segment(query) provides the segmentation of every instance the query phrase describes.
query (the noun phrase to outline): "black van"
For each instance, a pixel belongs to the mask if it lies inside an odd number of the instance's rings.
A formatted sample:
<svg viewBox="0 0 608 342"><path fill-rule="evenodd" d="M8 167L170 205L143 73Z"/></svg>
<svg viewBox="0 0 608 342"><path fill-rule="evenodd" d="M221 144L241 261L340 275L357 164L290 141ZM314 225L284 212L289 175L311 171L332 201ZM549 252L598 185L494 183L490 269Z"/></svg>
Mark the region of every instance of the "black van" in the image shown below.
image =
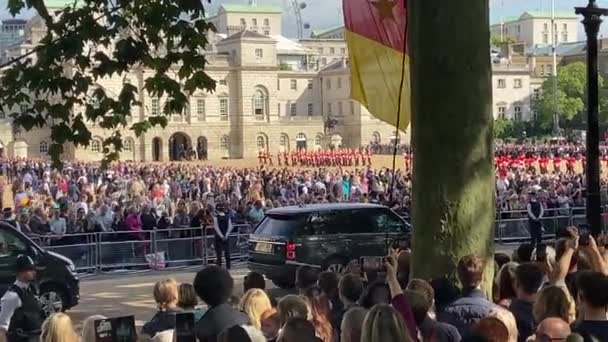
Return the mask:
<svg viewBox="0 0 608 342"><path fill-rule="evenodd" d="M13 228L7 223L0 221L0 297L15 282L15 263L18 255L29 255L37 265L37 284L40 291L40 301L47 314L64 311L77 305L79 300L79 282L74 263L69 259L63 256L43 249L26 236Z"/></svg>
<svg viewBox="0 0 608 342"><path fill-rule="evenodd" d="M293 286L295 279L295 270L302 265L308 265L325 270L329 269L340 273L348 263L363 256L385 256L390 244L395 241L407 241L411 234L411 228L409 224L390 209L380 205L343 203L345 204L320 204L272 209L268 211L251 236L249 242L249 269L263 274L279 287L288 288Z"/></svg>

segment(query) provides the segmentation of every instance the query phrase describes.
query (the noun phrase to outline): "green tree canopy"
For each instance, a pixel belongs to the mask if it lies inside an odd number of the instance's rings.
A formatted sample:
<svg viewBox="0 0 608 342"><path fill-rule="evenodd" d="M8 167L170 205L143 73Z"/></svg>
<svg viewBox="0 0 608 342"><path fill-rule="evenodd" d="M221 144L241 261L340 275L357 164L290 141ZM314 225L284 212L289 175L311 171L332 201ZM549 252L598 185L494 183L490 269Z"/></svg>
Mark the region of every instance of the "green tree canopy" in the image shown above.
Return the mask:
<svg viewBox="0 0 608 342"><path fill-rule="evenodd" d="M575 62L559 68L557 79L557 110L559 114L560 125L565 128L571 128L575 125L583 122L582 114L584 110L586 101L586 65L581 62ZM540 99L536 102L535 107L539 114L539 119L541 127L545 129L551 129L553 122L554 105L553 88L553 75L545 80L541 89ZM600 75L599 80L600 88L603 84L603 79ZM607 115L608 111L602 114Z"/></svg>
<svg viewBox="0 0 608 342"><path fill-rule="evenodd" d="M207 62L204 54L208 31L215 28L204 20L205 10L201 0L75 0L73 5L51 14L42 0L8 0L8 9L14 15L25 8L37 10L46 27L46 34L32 52L5 64L0 81L0 107L14 118L14 125L30 130L36 127L50 126L52 142L48 151L55 165L59 166L65 143L72 143L76 146L88 146L92 136L86 122L108 130L110 136L103 142L104 162L117 159L122 146L121 130L129 128L138 136L155 125L167 126L167 115L181 112L187 104L188 96L198 90L213 91L216 83L203 71ZM142 104L137 81L127 76L135 70L146 70L142 86L150 96L166 98L161 115L130 124L131 108ZM98 83L109 78L120 80L121 90L114 95L108 94Z"/></svg>

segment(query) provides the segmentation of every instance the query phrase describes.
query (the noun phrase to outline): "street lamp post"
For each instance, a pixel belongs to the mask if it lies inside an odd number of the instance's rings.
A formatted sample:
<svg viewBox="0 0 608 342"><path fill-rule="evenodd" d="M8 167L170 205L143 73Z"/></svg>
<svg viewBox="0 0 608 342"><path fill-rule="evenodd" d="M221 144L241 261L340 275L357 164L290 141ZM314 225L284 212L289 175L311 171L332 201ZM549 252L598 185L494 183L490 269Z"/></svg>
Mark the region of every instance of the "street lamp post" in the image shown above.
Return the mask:
<svg viewBox="0 0 608 342"><path fill-rule="evenodd" d="M587 158L586 181L587 197L586 210L587 222L593 234L598 236L601 232L601 207L600 184L599 145L599 120L598 109L599 105L598 92L598 45L597 38L600 26L602 22L601 16L608 15L608 9L599 8L595 0L589 0L587 7L575 7L575 13L583 15L584 19L582 22L585 28L587 39L587 94L588 98L587 107L586 160Z"/></svg>

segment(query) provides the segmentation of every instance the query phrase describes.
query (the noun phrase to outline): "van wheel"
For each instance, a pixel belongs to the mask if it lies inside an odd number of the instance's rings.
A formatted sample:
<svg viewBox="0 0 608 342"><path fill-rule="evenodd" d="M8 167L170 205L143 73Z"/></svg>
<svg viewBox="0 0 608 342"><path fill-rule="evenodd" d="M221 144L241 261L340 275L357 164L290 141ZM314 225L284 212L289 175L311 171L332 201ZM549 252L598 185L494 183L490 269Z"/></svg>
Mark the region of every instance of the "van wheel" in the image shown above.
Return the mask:
<svg viewBox="0 0 608 342"><path fill-rule="evenodd" d="M325 265L324 270L332 272L337 274L340 275L344 273L346 269L347 262L344 260L340 258L333 258L329 260L325 263Z"/></svg>
<svg viewBox="0 0 608 342"><path fill-rule="evenodd" d="M67 304L67 297L63 289L56 285L48 285L41 288L40 294L39 301L43 310L48 317L52 314L62 312L66 310Z"/></svg>

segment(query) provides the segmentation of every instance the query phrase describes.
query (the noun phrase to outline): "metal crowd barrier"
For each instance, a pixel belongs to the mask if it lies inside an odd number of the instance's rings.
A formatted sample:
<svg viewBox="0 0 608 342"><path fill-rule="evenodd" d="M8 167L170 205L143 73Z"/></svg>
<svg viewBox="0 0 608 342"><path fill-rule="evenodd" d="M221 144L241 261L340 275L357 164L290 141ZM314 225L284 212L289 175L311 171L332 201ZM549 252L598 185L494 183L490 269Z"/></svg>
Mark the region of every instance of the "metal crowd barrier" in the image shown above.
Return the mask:
<svg viewBox="0 0 608 342"><path fill-rule="evenodd" d="M59 236L49 235L30 237L37 243L46 249L63 255L74 261L78 273L91 273L110 272L118 270L141 270L203 265L215 262L216 258L213 230L209 227L197 228L175 228L164 230L133 232L105 232ZM500 243L523 241L529 239L527 211L502 211L497 213L495 228L495 240ZM584 208L545 210L542 220L545 238L553 238L559 229L572 225L579 225L586 222ZM247 242L253 226L247 224L236 225L228 240L230 247L232 260L246 260L248 248ZM603 219L604 230L608 230L608 210L604 209Z"/></svg>
<svg viewBox="0 0 608 342"><path fill-rule="evenodd" d="M133 232L129 231L105 232L83 234L30 236L30 238L46 250L66 256L74 262L77 272L83 274L91 274L109 272L120 270L136 270L159 269L178 267L204 265L215 262L216 258L214 243L215 238L211 227L199 228L175 228L164 230L145 231ZM228 240L232 260L245 260L247 256L248 240L252 227L247 224L235 226Z"/></svg>

